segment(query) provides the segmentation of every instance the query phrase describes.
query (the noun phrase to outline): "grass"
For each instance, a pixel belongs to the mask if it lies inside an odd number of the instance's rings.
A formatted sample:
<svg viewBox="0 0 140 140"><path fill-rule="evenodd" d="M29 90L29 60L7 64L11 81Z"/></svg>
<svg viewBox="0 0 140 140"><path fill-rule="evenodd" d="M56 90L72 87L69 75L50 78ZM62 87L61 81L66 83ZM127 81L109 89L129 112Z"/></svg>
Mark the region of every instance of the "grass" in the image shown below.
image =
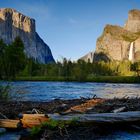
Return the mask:
<svg viewBox="0 0 140 140"><path fill-rule="evenodd" d="M66 82L64 81L69 82L75 81L80 82L99 82L114 83L140 83L140 77L134 76L91 76L83 80L79 81L78 79L70 77L64 78L66 77L49 77L39 76L36 76L32 77L18 77L17 76L16 81L55 81Z"/></svg>
<svg viewBox="0 0 140 140"><path fill-rule="evenodd" d="M89 81L92 82L100 82L115 83L140 83L140 77L132 76L95 76L97 77L93 76L95 77L91 77L87 80Z"/></svg>
<svg viewBox="0 0 140 140"><path fill-rule="evenodd" d="M0 98L1 102L2 100L6 101L9 100L10 96L9 94L10 86L9 85L3 86L0 85Z"/></svg>
<svg viewBox="0 0 140 140"><path fill-rule="evenodd" d="M52 130L53 131L58 129L62 129L60 130L67 128L65 127L79 125L78 120L80 118L73 118L72 120L66 121L60 121L51 119L48 121L43 123L39 126L33 127L31 130L31 136L37 135L43 131L45 129Z"/></svg>
<svg viewBox="0 0 140 140"><path fill-rule="evenodd" d="M18 77L17 76L16 81L69 81L69 78L61 77L52 77L38 76L33 76L31 77ZM70 81L73 81L75 79L71 79L70 77Z"/></svg>

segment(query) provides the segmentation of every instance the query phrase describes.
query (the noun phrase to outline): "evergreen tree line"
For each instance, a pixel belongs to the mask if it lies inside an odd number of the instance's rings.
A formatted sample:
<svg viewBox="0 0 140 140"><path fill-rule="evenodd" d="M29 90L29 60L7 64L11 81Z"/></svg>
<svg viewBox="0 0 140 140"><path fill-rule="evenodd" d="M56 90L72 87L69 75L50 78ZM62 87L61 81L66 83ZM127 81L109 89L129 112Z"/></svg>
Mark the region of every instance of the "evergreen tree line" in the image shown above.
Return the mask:
<svg viewBox="0 0 140 140"><path fill-rule="evenodd" d="M38 75L38 76L55 77L63 77L67 80L71 79L75 79L79 81L82 81L95 76L137 76L137 71L140 70L140 62L132 63L129 61L124 61L120 62L116 61L106 62L103 61L90 63L89 61L87 64L87 62L80 60L76 62L73 62L65 58L64 57L63 62L58 62L54 64L40 65L39 64L38 70L34 71L34 76Z"/></svg>
<svg viewBox="0 0 140 140"><path fill-rule="evenodd" d="M27 65L30 60L31 59L26 58L25 54L24 53L24 45L22 41L18 36L11 44L7 44L2 40L0 40L0 79L15 79L15 78L20 72L24 70L26 65Z"/></svg>
<svg viewBox="0 0 140 140"><path fill-rule="evenodd" d="M27 58L24 53L24 45L20 38L18 36L14 41L14 42L8 45L6 44L1 40L0 41L0 79L13 79L17 77L24 77L41 76L46 77L57 78L62 77L67 80L71 79L75 79L79 81L84 80L93 76L99 76L97 75L108 76L120 76L136 75L140 69L140 62L131 63L130 61L124 61L120 62L118 61L104 62L104 61L89 63L91 62L85 62L81 60L77 61L78 62L73 62L65 58L64 57L62 62L59 62L47 64L40 64L36 62L32 59Z"/></svg>

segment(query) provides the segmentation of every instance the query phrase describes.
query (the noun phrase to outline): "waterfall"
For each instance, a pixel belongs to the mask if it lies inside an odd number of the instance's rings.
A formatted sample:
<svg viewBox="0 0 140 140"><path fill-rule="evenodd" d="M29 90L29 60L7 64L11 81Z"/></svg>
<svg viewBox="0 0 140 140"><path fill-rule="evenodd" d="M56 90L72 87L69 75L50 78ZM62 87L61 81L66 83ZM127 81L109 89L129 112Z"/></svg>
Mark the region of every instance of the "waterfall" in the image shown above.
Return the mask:
<svg viewBox="0 0 140 140"><path fill-rule="evenodd" d="M130 46L129 55L129 61L133 61L134 59L134 42L131 42Z"/></svg>

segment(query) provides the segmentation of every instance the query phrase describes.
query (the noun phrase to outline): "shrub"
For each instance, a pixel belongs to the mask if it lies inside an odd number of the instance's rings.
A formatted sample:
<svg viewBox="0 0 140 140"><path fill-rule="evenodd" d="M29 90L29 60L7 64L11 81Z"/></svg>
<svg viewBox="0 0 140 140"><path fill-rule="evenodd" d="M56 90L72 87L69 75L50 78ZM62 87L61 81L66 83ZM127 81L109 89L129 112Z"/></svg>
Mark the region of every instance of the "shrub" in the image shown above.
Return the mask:
<svg viewBox="0 0 140 140"><path fill-rule="evenodd" d="M8 85L4 86L0 85L0 100L4 100L4 101L9 99L10 98L9 94L10 86Z"/></svg>

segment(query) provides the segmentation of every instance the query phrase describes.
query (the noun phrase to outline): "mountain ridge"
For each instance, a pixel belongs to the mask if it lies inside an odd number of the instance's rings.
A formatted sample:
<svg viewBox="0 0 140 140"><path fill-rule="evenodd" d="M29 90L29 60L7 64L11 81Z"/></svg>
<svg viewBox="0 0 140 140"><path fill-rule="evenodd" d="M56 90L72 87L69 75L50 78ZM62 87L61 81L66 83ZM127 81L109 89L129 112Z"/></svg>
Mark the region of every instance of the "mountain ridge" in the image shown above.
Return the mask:
<svg viewBox="0 0 140 140"><path fill-rule="evenodd" d="M132 9L134 10L130 10L128 15L128 19L123 27L116 25L111 25L107 24L104 28L103 32L101 36L97 38L96 45L96 49L94 53L94 56L93 61L101 61L99 60L108 61L118 61L129 60L130 48L132 41L133 43L133 48L131 49L133 56L132 60L129 61L139 61L140 59L140 10ZM82 60L86 61L87 60L82 58Z"/></svg>
<svg viewBox="0 0 140 140"><path fill-rule="evenodd" d="M1 39L7 44L9 44L14 41L14 39L18 36L21 38L24 44L25 49L24 50L27 57L32 58L38 62L40 63L47 64L45 63L55 62L54 57L53 59L52 53L49 47L40 37L36 31L36 24L34 19L24 15L16 10L11 8L1 8L0 11L0 39Z"/></svg>

